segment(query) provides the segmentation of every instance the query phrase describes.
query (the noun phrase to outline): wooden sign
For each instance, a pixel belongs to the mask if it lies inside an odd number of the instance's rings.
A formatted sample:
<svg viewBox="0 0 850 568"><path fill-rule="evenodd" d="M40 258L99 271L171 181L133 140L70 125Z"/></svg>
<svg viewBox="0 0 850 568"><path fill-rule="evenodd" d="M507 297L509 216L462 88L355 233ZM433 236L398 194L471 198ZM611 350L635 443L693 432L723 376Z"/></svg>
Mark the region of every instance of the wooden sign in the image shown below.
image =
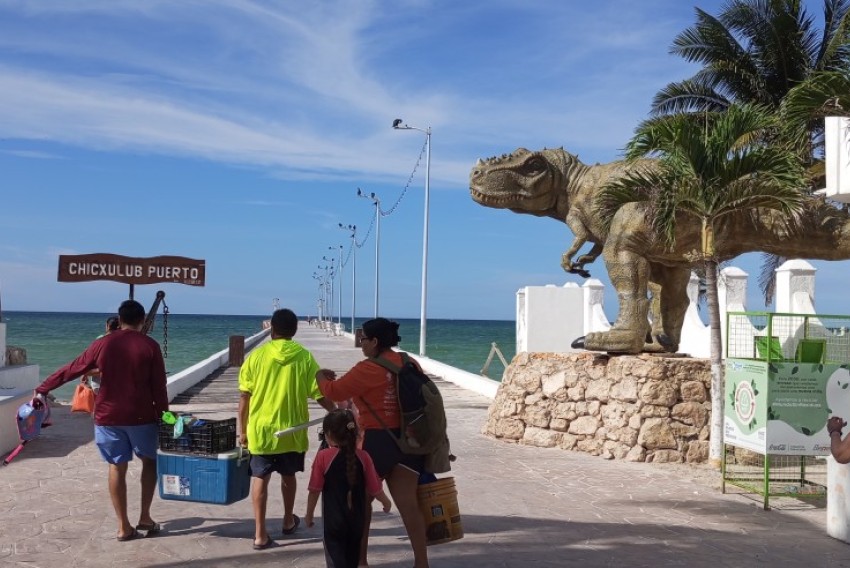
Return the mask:
<svg viewBox="0 0 850 568"><path fill-rule="evenodd" d="M205 261L176 256L161 256L145 258L136 258L103 253L81 255L59 255L58 282L78 282L107 280L130 284L175 283L196 286L205 286Z"/></svg>

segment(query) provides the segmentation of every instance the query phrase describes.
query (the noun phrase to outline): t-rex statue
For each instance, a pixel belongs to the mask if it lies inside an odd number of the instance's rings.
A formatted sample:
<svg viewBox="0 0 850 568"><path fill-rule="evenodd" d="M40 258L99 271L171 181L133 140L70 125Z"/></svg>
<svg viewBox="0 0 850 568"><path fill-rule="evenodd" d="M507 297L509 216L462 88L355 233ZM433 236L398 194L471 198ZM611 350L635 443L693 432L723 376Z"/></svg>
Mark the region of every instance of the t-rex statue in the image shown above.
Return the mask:
<svg viewBox="0 0 850 568"><path fill-rule="evenodd" d="M596 198L608 183L623 176L634 168L652 167L652 160L620 161L589 166L561 148L535 151L520 148L510 154L477 161L470 174L470 190L473 200L488 207L509 209L514 212L554 218L567 224L576 238L562 257L561 265L568 272L588 276L585 266L602 254L610 279L619 299L619 316L609 331L589 333L582 342L587 350L627 353L677 351L684 317L688 306L687 287L692 269L699 265L700 225L682 217L677 224L675 248L670 249L656 236L646 215L646 203L625 204L614 215L608 228L597 211ZM793 231L777 211L759 210L728 216L716 226L717 261L726 261L747 252L760 251L790 258L837 260L850 259L850 214L829 204L822 197L807 198L798 228ZM573 258L587 241L593 244L589 253ZM647 319L652 311L652 325Z"/></svg>

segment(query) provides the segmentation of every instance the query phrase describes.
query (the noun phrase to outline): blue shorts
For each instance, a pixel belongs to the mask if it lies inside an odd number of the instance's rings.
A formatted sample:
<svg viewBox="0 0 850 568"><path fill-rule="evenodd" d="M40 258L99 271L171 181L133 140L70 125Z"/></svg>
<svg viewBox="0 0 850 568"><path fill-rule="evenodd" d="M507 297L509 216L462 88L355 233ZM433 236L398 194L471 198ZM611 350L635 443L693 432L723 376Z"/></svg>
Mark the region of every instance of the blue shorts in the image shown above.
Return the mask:
<svg viewBox="0 0 850 568"><path fill-rule="evenodd" d="M104 460L111 464L119 464L131 461L134 454L140 457L156 459L158 444L158 424L150 424L130 426L101 426L95 425L95 441L99 451Z"/></svg>

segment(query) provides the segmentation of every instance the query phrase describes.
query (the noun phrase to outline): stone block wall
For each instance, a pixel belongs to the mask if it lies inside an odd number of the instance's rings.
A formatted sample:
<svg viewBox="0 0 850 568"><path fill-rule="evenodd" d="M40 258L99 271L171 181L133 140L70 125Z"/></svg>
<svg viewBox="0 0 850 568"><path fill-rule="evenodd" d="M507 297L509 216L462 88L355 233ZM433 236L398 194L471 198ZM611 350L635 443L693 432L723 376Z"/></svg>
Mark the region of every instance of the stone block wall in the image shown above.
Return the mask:
<svg viewBox="0 0 850 568"><path fill-rule="evenodd" d="M490 410L484 433L499 439L543 447L558 447L604 457L643 462L679 462L700 463L707 460L710 417L710 364L706 359L643 355L619 356L586 352L577 354L519 353L507 368Z"/></svg>

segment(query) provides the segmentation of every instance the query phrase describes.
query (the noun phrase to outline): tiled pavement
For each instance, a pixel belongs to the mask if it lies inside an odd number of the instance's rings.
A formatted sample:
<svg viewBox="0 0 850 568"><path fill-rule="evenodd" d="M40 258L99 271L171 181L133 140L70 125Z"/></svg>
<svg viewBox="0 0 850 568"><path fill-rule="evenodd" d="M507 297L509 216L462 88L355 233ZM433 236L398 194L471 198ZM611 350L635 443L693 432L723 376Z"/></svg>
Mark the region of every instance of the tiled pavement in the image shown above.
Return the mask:
<svg viewBox="0 0 850 568"><path fill-rule="evenodd" d="M610 461L578 453L508 444L481 436L489 400L444 382L440 384L448 409L453 450L458 457L454 470L465 538L429 548L432 567L535 567L539 566L722 567L850 567L850 546L825 536L825 510L794 501L783 502L781 510L762 511L759 500L739 495L721 495L703 469ZM253 520L249 498L226 507L155 499L153 514L165 527L161 536L121 543L115 541L116 524L105 486L105 468L93 444L90 418L70 414L64 406L55 412L55 425L26 447L14 462L0 471L0 565L56 568L126 566L199 568L242 565L259 566L322 567L321 528L301 529L292 537L275 536L277 546L261 552L252 551ZM412 559L398 515L376 513L370 540L371 566L411 566ZM214 419L236 416L235 369L228 369L180 408ZM334 337L304 325L296 338L312 349L321 365L343 372L362 356L348 338ZM129 487L131 517L138 512L138 462L130 466ZM269 503L270 526L280 525L281 498L275 491ZM306 473L300 480L296 512L304 513ZM310 412L317 418L322 410L315 404Z"/></svg>

